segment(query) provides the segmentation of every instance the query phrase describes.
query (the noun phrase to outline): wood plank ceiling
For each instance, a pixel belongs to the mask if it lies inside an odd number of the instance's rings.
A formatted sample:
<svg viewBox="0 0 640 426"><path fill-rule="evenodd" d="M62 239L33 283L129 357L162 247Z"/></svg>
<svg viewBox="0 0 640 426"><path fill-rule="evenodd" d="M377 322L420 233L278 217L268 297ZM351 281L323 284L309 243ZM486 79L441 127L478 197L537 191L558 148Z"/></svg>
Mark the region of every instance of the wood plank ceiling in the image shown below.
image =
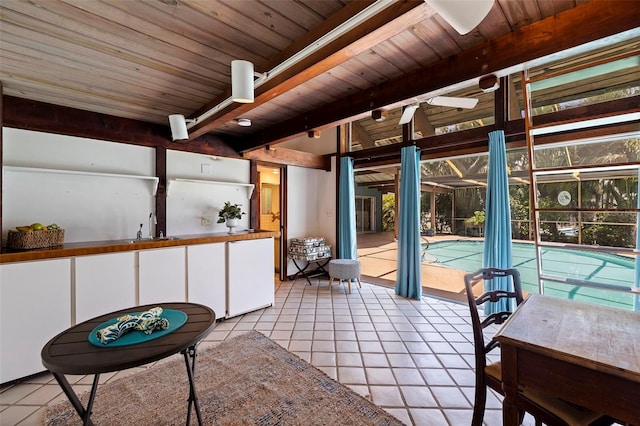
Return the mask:
<svg viewBox="0 0 640 426"><path fill-rule="evenodd" d="M164 125L169 114L180 113L193 118L230 95L230 62L234 59L251 60L257 72L266 72L374 2L343 0L250 0L3 0L0 4L0 77L4 95ZM352 99L361 99L374 88L401 81L404 77L546 18L590 2L582 0L496 0L487 18L469 34L461 36L454 30L422 0L396 2L271 81L256 89L256 102L252 104L232 104L189 131L192 138L209 133L231 141L244 141L236 149L240 151L283 140L321 126L281 126L337 104L345 105L344 111L321 124L327 127L367 115L361 107L348 108ZM251 119L252 127L240 127L235 120L240 117ZM406 93L415 96L423 95L419 83L415 89L407 88ZM374 139L376 129L363 129ZM430 120L436 123L443 117L432 116ZM481 104L489 105L492 100L481 100ZM389 98L396 104L404 100Z"/></svg>

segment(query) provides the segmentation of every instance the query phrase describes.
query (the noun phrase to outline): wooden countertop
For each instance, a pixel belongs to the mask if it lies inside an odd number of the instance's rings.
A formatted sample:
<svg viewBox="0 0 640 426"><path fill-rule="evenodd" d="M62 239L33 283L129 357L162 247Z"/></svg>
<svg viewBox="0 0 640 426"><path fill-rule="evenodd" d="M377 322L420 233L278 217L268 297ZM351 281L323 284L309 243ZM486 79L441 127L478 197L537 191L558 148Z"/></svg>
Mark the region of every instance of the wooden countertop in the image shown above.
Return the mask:
<svg viewBox="0 0 640 426"><path fill-rule="evenodd" d="M125 239L115 240L68 243L56 247L30 250L11 250L3 247L0 256L0 264L7 263L89 255L150 249L189 245L235 241L268 238L281 236L278 231L269 231L257 230L252 232L248 231L241 231L231 234L225 232L219 233L197 234L170 236L177 239L159 240L143 240L139 242L131 242Z"/></svg>

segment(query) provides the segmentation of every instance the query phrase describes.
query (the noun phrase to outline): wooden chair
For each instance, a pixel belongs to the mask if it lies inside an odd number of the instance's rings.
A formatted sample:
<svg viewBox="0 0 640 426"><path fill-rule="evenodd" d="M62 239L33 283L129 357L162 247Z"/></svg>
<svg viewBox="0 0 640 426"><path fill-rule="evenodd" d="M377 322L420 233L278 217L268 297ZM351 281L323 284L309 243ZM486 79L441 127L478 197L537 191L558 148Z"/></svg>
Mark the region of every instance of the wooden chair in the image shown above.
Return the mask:
<svg viewBox="0 0 640 426"><path fill-rule="evenodd" d="M481 321L478 307L488 301L495 302L505 299L513 299L516 305L523 303L523 297L519 272L515 269L485 268L464 276L467 298L471 314L475 351L476 376L475 399L472 426L481 426L483 421L488 387L503 395L501 376L501 362L487 363L487 354L500 346L493 338L485 345L484 329L491 325L504 323L512 312L506 311L490 314ZM521 420L525 411L531 414L536 420L536 425L543 423L549 425L577 426L582 425L611 425L614 421L610 418L539 392L534 392L523 389L519 404L521 411ZM473 293L474 284L482 284L486 280L491 280L499 277L510 277L513 284L513 291L497 290L483 293L477 299Z"/></svg>

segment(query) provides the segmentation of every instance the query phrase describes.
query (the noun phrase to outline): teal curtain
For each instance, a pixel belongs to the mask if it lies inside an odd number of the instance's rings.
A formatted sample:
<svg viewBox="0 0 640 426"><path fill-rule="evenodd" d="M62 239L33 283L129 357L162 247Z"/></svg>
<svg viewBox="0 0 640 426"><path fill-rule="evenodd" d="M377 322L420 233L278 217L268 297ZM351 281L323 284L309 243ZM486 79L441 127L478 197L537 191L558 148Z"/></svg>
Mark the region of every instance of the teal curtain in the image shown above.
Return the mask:
<svg viewBox="0 0 640 426"><path fill-rule="evenodd" d="M357 259L356 225L355 216L355 193L354 182L353 159L350 157L341 157L340 162L339 191L339 215L338 244L339 248L338 259Z"/></svg>
<svg viewBox="0 0 640 426"><path fill-rule="evenodd" d="M421 280L421 265L419 215L420 217L420 154L415 146L409 146L401 149L401 175L399 201L399 221L398 244L398 267L395 291L398 295L412 299L421 300L422 289Z"/></svg>
<svg viewBox="0 0 640 426"><path fill-rule="evenodd" d="M489 132L489 150L485 212L485 231L483 267L488 268L494 268L507 269L512 267L512 245L511 222L505 140L503 130ZM491 279L485 282L485 292L500 289L512 291L513 285L509 277ZM485 303L485 314L508 310L512 311L515 307L513 302L507 303L503 298L502 302Z"/></svg>

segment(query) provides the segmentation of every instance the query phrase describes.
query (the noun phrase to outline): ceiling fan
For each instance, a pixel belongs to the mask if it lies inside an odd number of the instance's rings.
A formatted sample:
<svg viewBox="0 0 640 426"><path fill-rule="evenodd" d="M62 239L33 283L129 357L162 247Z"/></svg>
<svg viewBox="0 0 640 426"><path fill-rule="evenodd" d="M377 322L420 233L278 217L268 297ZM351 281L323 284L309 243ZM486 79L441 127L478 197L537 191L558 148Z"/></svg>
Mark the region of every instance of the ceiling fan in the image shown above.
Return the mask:
<svg viewBox="0 0 640 426"><path fill-rule="evenodd" d="M463 35L468 33L480 23L487 15L493 7L494 0L459 0L455 1L445 0L425 0L428 5L455 29L459 33ZM477 105L479 99L471 98L440 96L436 96L425 100L429 105L471 109ZM421 101L417 102L404 108L399 124L405 124L410 122Z"/></svg>
<svg viewBox="0 0 640 426"><path fill-rule="evenodd" d="M456 108L472 109L479 103L477 98L454 97L446 96L435 96L425 100L429 105ZM410 122L421 101L416 102L416 103L406 106L403 111L399 124L405 124Z"/></svg>

